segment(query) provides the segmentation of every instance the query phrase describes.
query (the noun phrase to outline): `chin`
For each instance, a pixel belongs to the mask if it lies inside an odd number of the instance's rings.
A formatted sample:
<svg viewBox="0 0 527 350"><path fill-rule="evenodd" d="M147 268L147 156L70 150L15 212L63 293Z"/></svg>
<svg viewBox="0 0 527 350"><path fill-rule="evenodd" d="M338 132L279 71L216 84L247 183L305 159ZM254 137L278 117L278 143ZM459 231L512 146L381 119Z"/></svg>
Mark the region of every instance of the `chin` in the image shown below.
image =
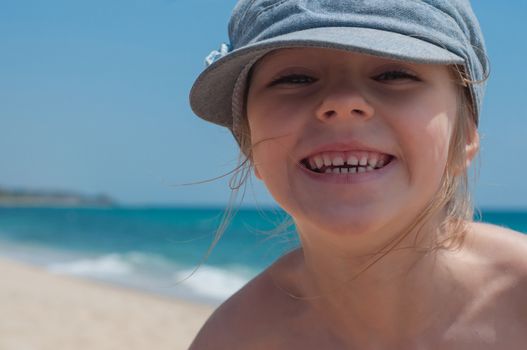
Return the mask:
<svg viewBox="0 0 527 350"><path fill-rule="evenodd" d="M335 237L348 237L364 235L378 230L381 228L381 224L378 219L379 215L374 215L372 211L358 212L356 211L344 210L341 212L322 212L318 211L305 215L301 215L305 218L302 220L305 224L299 223L299 227L308 227L312 230L316 230Z"/></svg>

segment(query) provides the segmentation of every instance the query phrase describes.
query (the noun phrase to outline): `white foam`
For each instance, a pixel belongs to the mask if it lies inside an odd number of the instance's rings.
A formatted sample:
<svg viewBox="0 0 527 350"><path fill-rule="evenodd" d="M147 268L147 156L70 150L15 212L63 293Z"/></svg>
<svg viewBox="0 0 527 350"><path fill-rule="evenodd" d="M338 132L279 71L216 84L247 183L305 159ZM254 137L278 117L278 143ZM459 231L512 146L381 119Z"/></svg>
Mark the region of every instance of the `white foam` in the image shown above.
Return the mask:
<svg viewBox="0 0 527 350"><path fill-rule="evenodd" d="M174 262L156 255L138 252L129 252L124 254L114 253L90 257L79 257L48 262L44 265L50 273L70 275L106 281L162 294L180 296L210 302L216 304L226 299L246 284L253 276L255 272L243 266L233 266L221 267L206 265L200 266L194 274L193 267L183 267Z"/></svg>
<svg viewBox="0 0 527 350"><path fill-rule="evenodd" d="M226 299L242 287L251 279L250 272L242 270L238 268L220 268L207 265L203 265L191 276L189 277L193 270L185 270L175 274L174 278L179 281L185 279L183 285L191 290L200 296L220 300Z"/></svg>
<svg viewBox="0 0 527 350"><path fill-rule="evenodd" d="M110 277L130 275L133 271L132 266L119 254L111 254L93 258L80 259L68 262L52 263L47 265L48 271L58 274L64 274L80 276L103 277Z"/></svg>

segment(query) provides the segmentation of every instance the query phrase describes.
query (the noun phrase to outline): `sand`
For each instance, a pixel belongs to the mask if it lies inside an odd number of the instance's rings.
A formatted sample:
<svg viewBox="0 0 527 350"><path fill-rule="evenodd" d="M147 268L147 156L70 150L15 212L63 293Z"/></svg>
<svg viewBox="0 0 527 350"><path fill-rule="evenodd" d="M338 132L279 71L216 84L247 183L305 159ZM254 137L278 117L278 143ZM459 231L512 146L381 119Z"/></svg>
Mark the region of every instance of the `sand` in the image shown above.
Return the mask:
<svg viewBox="0 0 527 350"><path fill-rule="evenodd" d="M79 350L88 349L92 350L179 349L187 349L198 330L214 309L210 306L197 304L166 297L160 297L127 289L67 276L54 275L36 267L24 265L0 258L0 350Z"/></svg>

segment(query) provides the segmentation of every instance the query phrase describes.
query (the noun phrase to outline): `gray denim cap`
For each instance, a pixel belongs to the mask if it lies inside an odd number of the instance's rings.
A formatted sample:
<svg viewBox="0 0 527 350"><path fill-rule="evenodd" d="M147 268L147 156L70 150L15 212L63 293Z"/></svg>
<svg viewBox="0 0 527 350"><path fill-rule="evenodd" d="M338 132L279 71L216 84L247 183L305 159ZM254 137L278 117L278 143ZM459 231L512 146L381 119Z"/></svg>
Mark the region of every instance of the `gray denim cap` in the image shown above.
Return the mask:
<svg viewBox="0 0 527 350"><path fill-rule="evenodd" d="M230 44L222 44L220 50L212 52L206 59L207 67L196 80L190 93L190 105L195 114L206 120L229 128L239 143L239 122L243 115L247 75L254 63L268 52L281 48L308 47L339 49L416 63L443 64L462 64L473 81L485 80L488 70L488 64L482 32L468 0L240 0L234 8L229 24L229 34ZM478 117L481 107L485 86L484 82L470 85L471 94Z"/></svg>

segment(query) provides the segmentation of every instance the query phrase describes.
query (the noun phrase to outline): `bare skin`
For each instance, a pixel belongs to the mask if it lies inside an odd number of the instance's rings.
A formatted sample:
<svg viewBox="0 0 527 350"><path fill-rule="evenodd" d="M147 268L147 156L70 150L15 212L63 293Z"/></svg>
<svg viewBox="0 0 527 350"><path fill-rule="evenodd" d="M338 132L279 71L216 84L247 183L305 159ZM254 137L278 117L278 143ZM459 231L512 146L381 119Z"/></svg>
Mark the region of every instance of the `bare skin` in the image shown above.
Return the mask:
<svg viewBox="0 0 527 350"><path fill-rule="evenodd" d="M408 314L403 310L389 325L381 313L371 312L368 320L374 327L376 320L386 328L377 328L375 333L353 320L364 319L364 315L355 315L347 304L333 309L335 297L298 299L298 296L314 295L305 274L306 268L302 250L298 249L286 255L249 283L217 309L201 330L190 349L406 349L479 349L524 349L527 339L527 236L507 229L485 224L471 224L471 229L461 251L447 253L451 263L444 266L450 269L451 274L423 277L421 287L436 281L441 287L436 295L421 307L437 317L424 329L418 321L410 329L398 326L407 324ZM388 304L373 295L360 301L374 311L374 303ZM391 333L391 329L399 329L399 335ZM421 294L420 289L415 289L415 294ZM348 287L346 293L352 293Z"/></svg>
<svg viewBox="0 0 527 350"><path fill-rule="evenodd" d="M426 218L420 231L414 231L412 224L437 195L446 169L453 166L448 157L458 115L458 90L447 66L416 64L330 49L299 48L273 51L255 65L247 97L247 118L250 128L255 173L280 205L294 219L302 247L279 260L220 307L203 328L190 349L523 349L527 340L527 303L524 299L527 289L527 236L489 225L471 224L461 250L427 250L440 235L439 227L446 214L442 208ZM313 175L303 167L301 160L328 151L362 152L367 150L392 158L387 166L377 172L347 175ZM464 154L467 167L479 146L477 131L473 129L465 135L465 144L455 149L456 154ZM402 238L395 250L388 244ZM381 250L390 254L374 255Z"/></svg>

